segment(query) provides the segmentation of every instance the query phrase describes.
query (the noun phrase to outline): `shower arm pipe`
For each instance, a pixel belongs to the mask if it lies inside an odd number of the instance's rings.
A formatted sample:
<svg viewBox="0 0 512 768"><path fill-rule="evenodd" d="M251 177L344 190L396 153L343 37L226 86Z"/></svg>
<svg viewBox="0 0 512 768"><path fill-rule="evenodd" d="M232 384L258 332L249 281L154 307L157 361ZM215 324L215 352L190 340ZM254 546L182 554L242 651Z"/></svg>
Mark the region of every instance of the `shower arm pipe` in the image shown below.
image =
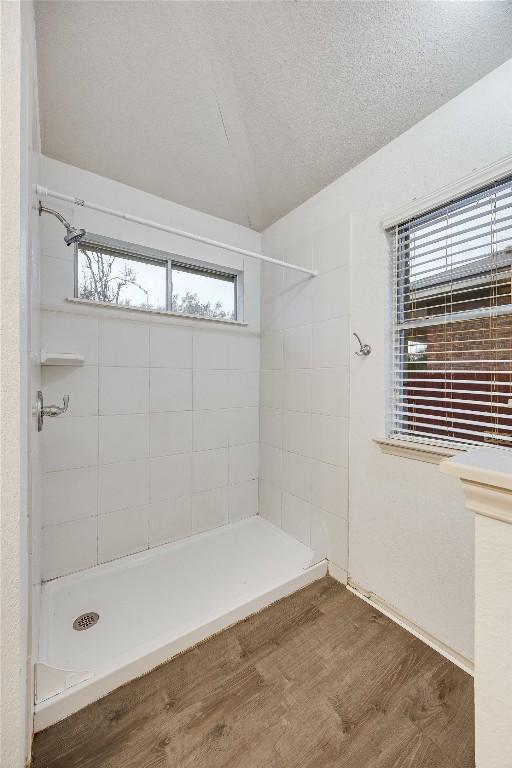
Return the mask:
<svg viewBox="0 0 512 768"><path fill-rule="evenodd" d="M304 267L266 256L262 254L222 242L150 220L139 217L94 203L86 200L50 190L40 185L34 185L34 191L38 196L49 197L81 207L86 208L137 224L155 229L188 239L262 261L306 274L313 278L318 272Z"/></svg>

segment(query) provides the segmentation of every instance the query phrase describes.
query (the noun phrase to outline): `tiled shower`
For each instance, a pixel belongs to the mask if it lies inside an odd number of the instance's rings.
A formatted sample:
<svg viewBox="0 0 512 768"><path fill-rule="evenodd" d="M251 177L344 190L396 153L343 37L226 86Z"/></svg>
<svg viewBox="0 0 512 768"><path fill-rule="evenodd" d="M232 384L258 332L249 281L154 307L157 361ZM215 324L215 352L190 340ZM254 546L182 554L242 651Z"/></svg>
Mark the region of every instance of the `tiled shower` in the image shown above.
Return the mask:
<svg viewBox="0 0 512 768"><path fill-rule="evenodd" d="M43 368L44 396L54 403L64 391L70 395L69 416L47 423L44 434L44 482L43 577L47 580L258 513L258 398L259 338L254 334L192 327L188 325L93 317L45 310L43 314L43 348L68 351L88 349L83 367L48 366Z"/></svg>
<svg viewBox="0 0 512 768"><path fill-rule="evenodd" d="M348 501L350 290L350 218L345 216L300 240L269 249L269 255L318 271L318 277L308 279L280 267L264 264L262 268L261 317L260 474L260 513L293 536L316 551L327 555L332 567L343 573L347 570Z"/></svg>
<svg viewBox="0 0 512 768"><path fill-rule="evenodd" d="M45 402L58 404L69 394L69 408L61 417L46 419L42 435L42 526L34 528L34 549L41 552L42 589L38 663L36 673L36 730L54 722L204 636L327 572L346 582L348 525L350 219L334 220L298 241L268 244L268 256L316 272L313 276L158 232L76 206L60 205L57 210L75 225L102 238L237 270L242 311L233 322L101 304L76 298L75 250L64 245L61 225L49 215L41 218L41 386ZM47 187L74 190L107 203L121 199L124 206L166 220L202 227L206 233L253 251L262 251L260 234L181 207L43 157L40 176ZM128 598L145 617L139 632L117 637ZM71 631L76 615L100 615L98 626L85 634Z"/></svg>

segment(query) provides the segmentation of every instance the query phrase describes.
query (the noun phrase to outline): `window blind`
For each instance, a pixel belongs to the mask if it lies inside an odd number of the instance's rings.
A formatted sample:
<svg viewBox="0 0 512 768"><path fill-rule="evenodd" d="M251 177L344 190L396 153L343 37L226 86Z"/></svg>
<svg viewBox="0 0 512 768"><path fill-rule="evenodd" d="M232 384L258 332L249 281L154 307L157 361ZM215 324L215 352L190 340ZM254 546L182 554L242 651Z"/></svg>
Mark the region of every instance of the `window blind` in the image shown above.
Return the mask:
<svg viewBox="0 0 512 768"><path fill-rule="evenodd" d="M390 435L400 438L453 446L489 444L512 447L512 176L396 226L393 232L394 317L393 382Z"/></svg>

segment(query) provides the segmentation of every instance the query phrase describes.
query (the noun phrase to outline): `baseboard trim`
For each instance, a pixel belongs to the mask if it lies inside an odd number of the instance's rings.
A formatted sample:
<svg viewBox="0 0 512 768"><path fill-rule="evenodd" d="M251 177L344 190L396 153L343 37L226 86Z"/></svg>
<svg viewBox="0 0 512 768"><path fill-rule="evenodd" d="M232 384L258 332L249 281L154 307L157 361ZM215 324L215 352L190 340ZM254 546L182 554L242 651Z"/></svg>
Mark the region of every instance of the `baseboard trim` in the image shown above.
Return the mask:
<svg viewBox="0 0 512 768"><path fill-rule="evenodd" d="M349 579L347 581L347 589L362 600L378 610L407 631L425 643L471 676L474 676L474 666L473 662L447 645L443 642L433 636L427 631L399 613L394 607L373 593L364 590ZM331 572L331 564L329 564L329 572Z"/></svg>
<svg viewBox="0 0 512 768"><path fill-rule="evenodd" d="M348 574L344 569L332 562L328 560L328 572L330 576L343 585L347 585Z"/></svg>

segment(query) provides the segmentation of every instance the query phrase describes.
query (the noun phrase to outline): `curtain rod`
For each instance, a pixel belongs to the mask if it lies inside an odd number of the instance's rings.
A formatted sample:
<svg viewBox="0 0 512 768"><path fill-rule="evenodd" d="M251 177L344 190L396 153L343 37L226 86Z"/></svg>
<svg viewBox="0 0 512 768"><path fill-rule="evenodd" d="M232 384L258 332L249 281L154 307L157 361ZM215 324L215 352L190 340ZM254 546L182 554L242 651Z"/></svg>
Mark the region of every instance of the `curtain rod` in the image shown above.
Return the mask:
<svg viewBox="0 0 512 768"><path fill-rule="evenodd" d="M312 277L318 275L316 271L277 259L265 256L261 254L199 235L184 231L177 228L135 216L72 196L50 190L40 185L35 185L33 190L40 196L49 197L100 212L118 218L189 239L262 261L304 273Z"/></svg>

